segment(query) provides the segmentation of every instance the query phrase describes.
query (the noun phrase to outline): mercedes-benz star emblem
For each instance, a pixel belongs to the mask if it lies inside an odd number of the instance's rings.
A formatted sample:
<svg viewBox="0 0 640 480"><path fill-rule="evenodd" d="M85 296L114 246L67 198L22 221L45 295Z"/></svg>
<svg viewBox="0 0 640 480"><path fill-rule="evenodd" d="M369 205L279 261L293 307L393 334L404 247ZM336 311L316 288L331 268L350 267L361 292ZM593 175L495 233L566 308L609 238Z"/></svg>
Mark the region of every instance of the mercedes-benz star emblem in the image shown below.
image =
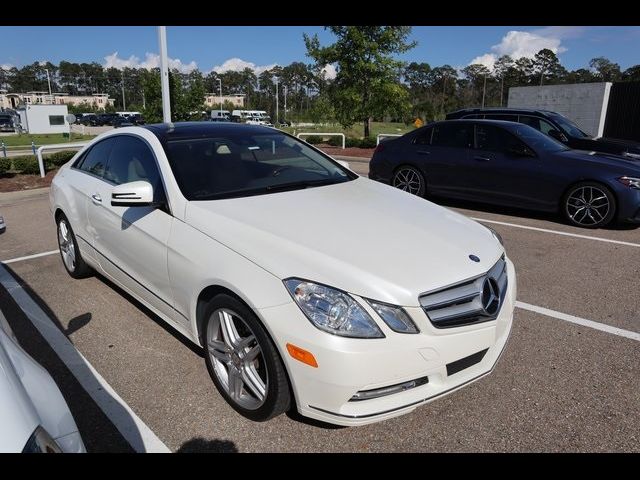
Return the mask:
<svg viewBox="0 0 640 480"><path fill-rule="evenodd" d="M475 262L480 262L480 258L478 256L471 254L469 255L469 259Z"/></svg>
<svg viewBox="0 0 640 480"><path fill-rule="evenodd" d="M482 292L482 305L485 315L492 316L498 312L500 305L500 293L498 285L495 279L491 277L488 277L484 280Z"/></svg>

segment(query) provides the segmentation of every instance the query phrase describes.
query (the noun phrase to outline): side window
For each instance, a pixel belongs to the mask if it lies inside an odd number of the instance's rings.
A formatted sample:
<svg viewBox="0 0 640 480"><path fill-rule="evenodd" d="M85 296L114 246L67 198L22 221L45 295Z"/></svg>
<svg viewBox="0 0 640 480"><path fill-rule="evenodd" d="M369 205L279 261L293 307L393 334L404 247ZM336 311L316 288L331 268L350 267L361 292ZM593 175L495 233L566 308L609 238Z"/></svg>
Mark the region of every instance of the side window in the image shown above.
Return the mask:
<svg viewBox="0 0 640 480"><path fill-rule="evenodd" d="M527 116L520 116L520 123L528 125L543 133L548 135L548 131L556 129L550 123L544 120L537 117Z"/></svg>
<svg viewBox="0 0 640 480"><path fill-rule="evenodd" d="M462 148L471 148L473 142L472 138L473 124L469 123L459 123L455 124L441 124L433 127L432 142L430 143L434 146Z"/></svg>
<svg viewBox="0 0 640 480"><path fill-rule="evenodd" d="M113 137L114 146L111 152L104 176L105 179L117 185L137 181L147 181L153 186L155 201L163 201L164 195L160 174L154 156L148 145L140 139L127 135Z"/></svg>
<svg viewBox="0 0 640 480"><path fill-rule="evenodd" d="M484 118L490 120L501 120L506 121L517 122L518 118L516 115L506 114L486 114Z"/></svg>
<svg viewBox="0 0 640 480"><path fill-rule="evenodd" d="M544 120L540 119L540 131L543 133L548 135L549 131L554 130L558 130L553 125L548 122Z"/></svg>
<svg viewBox="0 0 640 480"><path fill-rule="evenodd" d="M414 140L414 144L419 145L429 145L431 142L431 138L433 129L432 128L428 128L423 130L417 134Z"/></svg>
<svg viewBox="0 0 640 480"><path fill-rule="evenodd" d="M113 144L113 140L109 138L94 145L84 157L78 168L83 171L99 177L103 177L105 169Z"/></svg>
<svg viewBox="0 0 640 480"><path fill-rule="evenodd" d="M476 144L478 149L481 150L506 153L514 149L524 149L526 146L518 139L507 131L492 125L476 125Z"/></svg>

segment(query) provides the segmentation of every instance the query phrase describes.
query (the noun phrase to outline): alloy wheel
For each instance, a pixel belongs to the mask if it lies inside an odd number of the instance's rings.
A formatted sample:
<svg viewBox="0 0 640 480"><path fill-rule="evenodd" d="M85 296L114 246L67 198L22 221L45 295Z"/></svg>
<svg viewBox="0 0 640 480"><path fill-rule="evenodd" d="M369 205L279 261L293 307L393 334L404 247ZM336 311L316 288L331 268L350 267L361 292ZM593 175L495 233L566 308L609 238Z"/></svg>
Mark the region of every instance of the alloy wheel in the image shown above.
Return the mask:
<svg viewBox="0 0 640 480"><path fill-rule="evenodd" d="M395 174L393 180L393 186L414 195L418 195L422 189L422 179L420 173L412 168L406 167L398 170Z"/></svg>
<svg viewBox="0 0 640 480"><path fill-rule="evenodd" d="M76 268L76 256L75 245L68 225L65 220L61 220L58 224L58 238L59 246L63 261L66 267L69 272L74 272Z"/></svg>
<svg viewBox="0 0 640 480"><path fill-rule="evenodd" d="M267 396L269 376L261 347L254 333L245 321L236 312L222 307L212 313L207 334L207 349L215 375L230 398L240 406L246 409L255 410L263 405Z"/></svg>
<svg viewBox="0 0 640 480"><path fill-rule="evenodd" d="M602 190L595 186L587 186L578 187L570 193L566 201L566 206L567 214L574 223L585 226L593 226L599 224L604 221L607 217L611 208L610 202L606 193Z"/></svg>

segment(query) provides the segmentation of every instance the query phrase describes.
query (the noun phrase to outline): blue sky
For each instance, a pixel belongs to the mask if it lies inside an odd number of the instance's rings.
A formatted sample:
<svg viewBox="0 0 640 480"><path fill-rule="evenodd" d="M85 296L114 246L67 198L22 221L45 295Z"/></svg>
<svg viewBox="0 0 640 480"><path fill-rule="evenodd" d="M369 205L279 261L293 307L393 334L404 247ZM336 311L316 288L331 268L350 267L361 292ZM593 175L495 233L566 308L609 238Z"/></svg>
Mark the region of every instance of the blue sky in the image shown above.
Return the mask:
<svg viewBox="0 0 640 480"><path fill-rule="evenodd" d="M474 61L490 66L496 57L506 53L516 57L531 56L542 48L549 48L556 52L567 69L586 67L592 57L604 56L620 64L622 69L640 63L637 47L640 43L640 27L525 27L521 26L501 27L413 27L412 39L417 40L418 46L403 56L406 61L427 62L433 66L448 64L460 68ZM157 32L155 27L146 26L138 27L46 27L0 27L0 36L3 40L3 46L0 50L0 66L18 66L48 60L54 63L64 60L79 62L95 61L107 66L155 66L157 62ZM303 33L318 34L322 44L331 41L332 35L321 27L230 27L182 27L167 27L168 51L173 67L188 71L196 66L202 71L234 69L250 66L260 70L275 64L286 65L294 61L309 62L302 38Z"/></svg>

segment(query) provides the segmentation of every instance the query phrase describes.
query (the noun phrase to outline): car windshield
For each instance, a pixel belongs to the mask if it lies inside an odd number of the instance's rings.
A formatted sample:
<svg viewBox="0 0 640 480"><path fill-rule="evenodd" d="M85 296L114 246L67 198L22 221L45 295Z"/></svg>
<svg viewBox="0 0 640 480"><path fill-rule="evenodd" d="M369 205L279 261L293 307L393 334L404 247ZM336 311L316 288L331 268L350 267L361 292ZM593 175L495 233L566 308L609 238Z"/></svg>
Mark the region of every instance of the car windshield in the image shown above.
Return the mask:
<svg viewBox="0 0 640 480"><path fill-rule="evenodd" d="M517 124L518 125L510 131L523 141L530 147L539 152L555 152L569 150L567 146L561 142L538 131L530 126Z"/></svg>
<svg viewBox="0 0 640 480"><path fill-rule="evenodd" d="M583 138L590 136L584 132L573 122L565 117L555 114L549 116L561 127L565 134L574 137Z"/></svg>
<svg viewBox="0 0 640 480"><path fill-rule="evenodd" d="M166 141L165 148L173 173L184 196L189 200L209 200L249 196L314 187L350 181L356 176L325 156L295 138L278 132L257 133L249 134L239 132L221 136L217 136L182 139L171 139Z"/></svg>

